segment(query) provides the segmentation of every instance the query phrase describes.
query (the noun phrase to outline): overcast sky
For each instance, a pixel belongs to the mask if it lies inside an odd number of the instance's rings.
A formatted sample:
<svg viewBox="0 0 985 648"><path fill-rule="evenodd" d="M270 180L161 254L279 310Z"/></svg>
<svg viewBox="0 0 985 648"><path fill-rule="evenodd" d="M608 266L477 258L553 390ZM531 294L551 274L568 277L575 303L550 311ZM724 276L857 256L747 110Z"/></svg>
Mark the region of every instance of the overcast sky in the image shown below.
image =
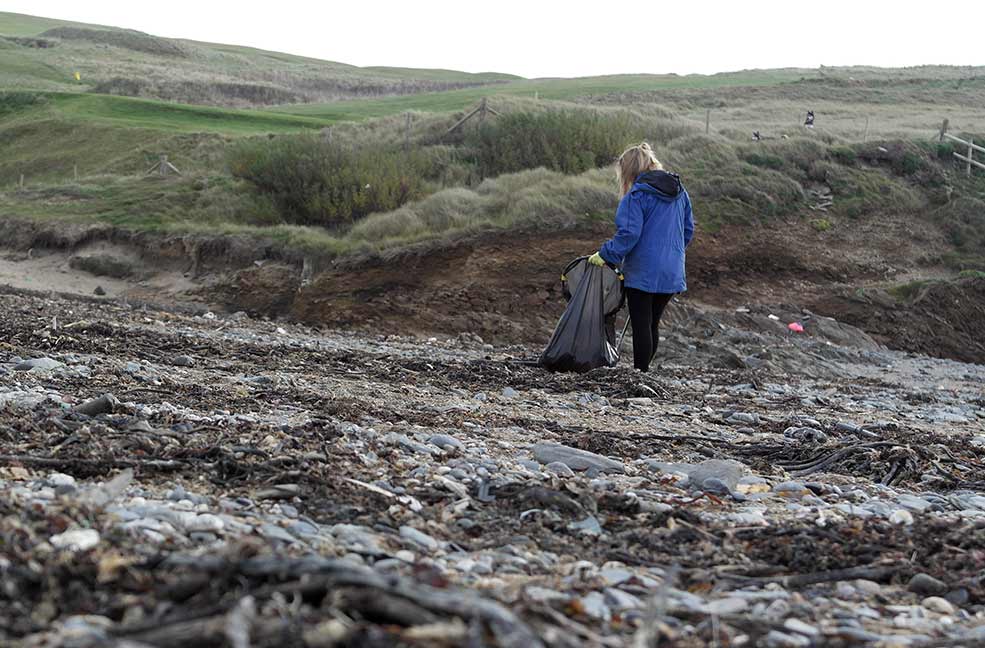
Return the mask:
<svg viewBox="0 0 985 648"><path fill-rule="evenodd" d="M3 0L0 10L137 29L156 35L252 46L353 64L451 68L473 72L496 71L528 76L580 76L616 73L710 73L752 68L815 67L822 65L873 65L897 67L924 64L985 65L985 47L980 36L963 35L962 28L980 30L985 18L985 3L979 0L912 3L895 0L775 0L652 2L501 0L375 0L250 2L246 0L168 0L164 2L125 0Z"/></svg>

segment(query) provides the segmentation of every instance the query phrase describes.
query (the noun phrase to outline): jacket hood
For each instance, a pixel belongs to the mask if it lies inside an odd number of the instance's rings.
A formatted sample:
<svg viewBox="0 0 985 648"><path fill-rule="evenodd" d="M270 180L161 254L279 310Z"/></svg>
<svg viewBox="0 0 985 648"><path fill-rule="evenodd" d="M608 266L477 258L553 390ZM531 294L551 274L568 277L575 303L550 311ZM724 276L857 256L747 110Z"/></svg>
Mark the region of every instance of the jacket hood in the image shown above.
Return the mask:
<svg viewBox="0 0 985 648"><path fill-rule="evenodd" d="M679 175L660 170L656 170L643 173L636 180L632 190L640 190L655 194L667 200L675 199L684 190Z"/></svg>

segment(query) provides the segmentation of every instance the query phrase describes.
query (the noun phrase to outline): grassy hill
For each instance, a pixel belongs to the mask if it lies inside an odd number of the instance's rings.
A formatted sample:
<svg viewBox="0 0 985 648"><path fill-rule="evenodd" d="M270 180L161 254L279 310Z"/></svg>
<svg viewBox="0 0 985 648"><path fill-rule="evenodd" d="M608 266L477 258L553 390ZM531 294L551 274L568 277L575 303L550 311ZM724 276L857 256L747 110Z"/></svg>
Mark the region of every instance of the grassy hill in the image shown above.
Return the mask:
<svg viewBox="0 0 985 648"><path fill-rule="evenodd" d="M0 216L94 222L144 231L246 233L332 254L392 250L408 245L439 245L453 236L515 227L550 228L606 218L614 200L608 163L628 142L649 139L662 160L683 174L702 212L699 225L707 230L796 218L826 232L888 217L934 214L954 242L955 267L979 267L985 255L984 192L979 182L951 178L951 151L933 142L940 120L948 117L954 131L979 135L985 129L979 108L985 101L985 69L964 67L776 69L709 75L622 75L569 79L522 79L506 75L380 67L364 68L245 47L160 38L132 31L0 13L0 124L0 188ZM448 128L484 97L502 115L449 136ZM167 154L184 174L179 178L144 177L159 154ZM360 217L322 219L341 190ZM801 124L807 108L818 113L817 127L807 132ZM942 186L964 201L948 203ZM379 168L377 188L364 179ZM512 142L513 151L497 150L497 142ZM751 132L759 130L766 140L752 143ZM525 150L541 141L543 151Z"/></svg>

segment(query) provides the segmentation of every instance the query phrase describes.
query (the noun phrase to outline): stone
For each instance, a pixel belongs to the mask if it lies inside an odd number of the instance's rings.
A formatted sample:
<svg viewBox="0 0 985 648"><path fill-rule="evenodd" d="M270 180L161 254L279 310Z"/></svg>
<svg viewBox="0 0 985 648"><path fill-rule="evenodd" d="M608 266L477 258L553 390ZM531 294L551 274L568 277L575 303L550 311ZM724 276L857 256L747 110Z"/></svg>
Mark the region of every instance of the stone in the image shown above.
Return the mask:
<svg viewBox="0 0 985 648"><path fill-rule="evenodd" d="M463 445L459 440L449 435L443 434L437 434L431 436L427 439L427 443L438 447L445 450L457 450L462 449Z"/></svg>
<svg viewBox="0 0 985 648"><path fill-rule="evenodd" d="M789 427L784 430L784 437L806 443L825 443L828 439L827 434L815 428L809 427Z"/></svg>
<svg viewBox="0 0 985 648"><path fill-rule="evenodd" d="M265 524L260 527L259 532L264 538L288 544L293 544L299 542L297 538L281 527L273 524Z"/></svg>
<svg viewBox="0 0 985 648"><path fill-rule="evenodd" d="M190 356L184 355L180 355L173 358L171 362L172 366L183 367L190 367L194 365L194 360Z"/></svg>
<svg viewBox="0 0 985 648"><path fill-rule="evenodd" d="M563 477L574 477L574 472L565 463L557 461L547 464L546 469L548 471Z"/></svg>
<svg viewBox="0 0 985 648"><path fill-rule="evenodd" d="M817 637L821 634L819 629L798 619L792 617L784 620L784 628L792 632L811 637Z"/></svg>
<svg viewBox="0 0 985 648"><path fill-rule="evenodd" d="M703 489L707 480L716 479L730 491L736 491L740 479L748 470L746 466L738 461L730 460L710 459L692 466L685 466L684 471L688 476L690 486L697 489Z"/></svg>
<svg viewBox="0 0 985 648"><path fill-rule="evenodd" d="M707 614L712 614L720 616L723 615L737 614L746 610L749 605L745 599L732 597L714 600L708 602L702 607Z"/></svg>
<svg viewBox="0 0 985 648"><path fill-rule="evenodd" d="M76 486L76 481L73 476L62 473L50 473L46 479L46 483L51 486L57 488L59 487Z"/></svg>
<svg viewBox="0 0 985 648"><path fill-rule="evenodd" d="M798 499L808 495L812 492L803 483L794 481L782 482L773 486L772 491L778 495L789 498Z"/></svg>
<svg viewBox="0 0 985 648"><path fill-rule="evenodd" d="M62 367L64 364L51 358L46 357L24 360L14 366L14 371L39 371L37 372L50 371Z"/></svg>
<svg viewBox="0 0 985 648"><path fill-rule="evenodd" d="M571 469L577 471L584 471L593 470L604 473L625 473L625 467L621 462L610 459L594 453L554 443L538 443L533 446L532 451L535 459L545 465L557 462L563 463Z"/></svg>
<svg viewBox="0 0 985 648"><path fill-rule="evenodd" d="M643 601L636 596L615 588L606 588L604 591L604 598L605 602L612 610L621 611L632 609L640 609L644 607Z"/></svg>
<svg viewBox="0 0 985 648"><path fill-rule="evenodd" d="M438 549L440 545L436 539L412 527L404 525L400 527L399 532L401 537L420 547L430 551L434 551Z"/></svg>
<svg viewBox="0 0 985 648"><path fill-rule="evenodd" d="M96 546L100 540L100 536L97 530L91 529L74 529L52 536L49 540L52 546L58 549L65 549L71 551L86 551Z"/></svg>
<svg viewBox="0 0 985 648"><path fill-rule="evenodd" d="M587 534L592 535L601 535L603 531L600 522L593 516L589 516L580 521L571 523L568 527L574 530Z"/></svg>
<svg viewBox="0 0 985 648"><path fill-rule="evenodd" d="M579 600L586 615L603 620L608 620L611 616L611 610L607 604L604 595L598 592L591 592L583 597Z"/></svg>
<svg viewBox="0 0 985 648"><path fill-rule="evenodd" d="M502 397L510 399L515 398L519 395L517 391L511 387L505 387L501 393Z"/></svg>
<svg viewBox="0 0 985 648"><path fill-rule="evenodd" d="M954 607L947 599L936 596L924 598L921 604L926 609L945 615L953 615L955 611Z"/></svg>
<svg viewBox="0 0 985 648"><path fill-rule="evenodd" d="M811 645L811 639L805 636L785 633L775 630L771 630L766 636L764 645L768 648L797 648L806 647Z"/></svg>
<svg viewBox="0 0 985 648"><path fill-rule="evenodd" d="M761 423L758 415L754 413L734 412L726 419L726 423L734 425L742 425L757 426Z"/></svg>
<svg viewBox="0 0 985 648"><path fill-rule="evenodd" d="M907 589L912 592L923 595L930 596L939 596L948 592L949 588L945 583L925 573L917 573L911 579L908 584Z"/></svg>
<svg viewBox="0 0 985 648"><path fill-rule="evenodd" d="M215 532L223 530L224 526L223 520L217 516L212 514L202 514L196 516L186 524L184 526L185 530L191 532Z"/></svg>
<svg viewBox="0 0 985 648"><path fill-rule="evenodd" d="M260 490L256 494L256 500L262 500L292 499L300 494L300 486L296 484L277 484L272 487Z"/></svg>
<svg viewBox="0 0 985 648"><path fill-rule="evenodd" d="M914 522L913 515L908 510L902 509L897 509L890 514L889 521L893 524L899 526L911 526Z"/></svg>

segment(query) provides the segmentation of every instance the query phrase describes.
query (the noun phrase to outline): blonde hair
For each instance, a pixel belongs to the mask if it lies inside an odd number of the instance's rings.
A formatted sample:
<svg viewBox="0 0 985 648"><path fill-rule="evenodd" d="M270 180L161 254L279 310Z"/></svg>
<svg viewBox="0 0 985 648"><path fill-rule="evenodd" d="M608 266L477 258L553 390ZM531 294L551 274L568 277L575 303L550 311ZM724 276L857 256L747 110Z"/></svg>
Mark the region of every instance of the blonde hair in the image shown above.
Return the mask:
<svg viewBox="0 0 985 648"><path fill-rule="evenodd" d="M655 155L647 141L627 148L618 159L616 167L617 175L617 180L621 190L621 195L627 194L631 189L634 182L639 175L647 171L662 170L663 166Z"/></svg>

